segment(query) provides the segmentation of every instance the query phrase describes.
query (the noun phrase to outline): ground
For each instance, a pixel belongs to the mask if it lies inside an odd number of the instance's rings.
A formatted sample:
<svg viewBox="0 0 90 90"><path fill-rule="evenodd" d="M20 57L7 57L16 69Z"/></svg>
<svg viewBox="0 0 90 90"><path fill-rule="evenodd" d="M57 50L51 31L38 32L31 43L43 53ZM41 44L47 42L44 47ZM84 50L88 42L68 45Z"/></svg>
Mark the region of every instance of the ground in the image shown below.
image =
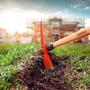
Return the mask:
<svg viewBox="0 0 90 90"><path fill-rule="evenodd" d="M0 90L6 90L11 89L9 90L15 89L24 90L30 88L30 89L31 90L41 90L44 88L43 90L88 90L90 89L90 54L89 56L90 50L90 45L86 44L71 44L65 45L56 49L55 49L49 53L49 54L54 65L55 66L54 69L46 70L44 69L43 60L43 55L38 53L38 54L34 52L37 52L38 48L40 48L40 44L16 44L18 43L13 44L9 44L3 43L5 44L0 44L2 48L0 48ZM28 71L30 75L32 74L32 76L30 77L28 77ZM21 73L20 72L24 70L27 70L27 74L26 71ZM33 70L31 70L32 66L33 63ZM31 81L28 85L28 80ZM29 79L25 81L26 78L30 78ZM31 78L33 78L33 82L32 83ZM23 75L25 74L26 75L24 78ZM34 89L31 89L31 87L33 87ZM34 87L38 86L37 87L37 89ZM34 75L35 78L32 77ZM20 78L23 77L24 79ZM39 73L39 74L37 73L38 71ZM48 80L49 82L49 83L47 82ZM40 89L39 89L38 88L42 88ZM35 73L31 73L33 72Z"/></svg>

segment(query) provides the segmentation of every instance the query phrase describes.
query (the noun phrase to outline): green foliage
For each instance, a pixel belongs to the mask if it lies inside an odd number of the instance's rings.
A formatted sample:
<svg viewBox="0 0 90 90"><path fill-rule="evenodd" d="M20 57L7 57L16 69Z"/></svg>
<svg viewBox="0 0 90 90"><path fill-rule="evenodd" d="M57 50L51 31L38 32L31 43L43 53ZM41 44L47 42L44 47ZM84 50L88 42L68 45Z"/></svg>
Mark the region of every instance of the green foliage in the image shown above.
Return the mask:
<svg viewBox="0 0 90 90"><path fill-rule="evenodd" d="M82 81L85 85L86 85L90 84L90 57L87 57L83 59L80 59L80 57L75 57L77 58L73 58L76 60L72 63L74 67L78 72L78 74L79 74Z"/></svg>
<svg viewBox="0 0 90 90"><path fill-rule="evenodd" d="M30 54L26 54L26 53L31 52L33 55L33 53L36 49L37 48L40 46L37 44L31 43L33 44L27 43L29 44L23 44L15 43L11 43L10 47L9 45L8 47L6 43L7 49L5 48L4 50L3 46L1 47L0 48L3 48L3 53L5 49L6 51L6 53L2 54L0 54L0 90L7 90L11 85L12 87L12 83L10 81L14 76L17 71L20 67L20 65L24 64L26 61L31 59L31 55ZM23 59L19 62L15 61L18 60L15 58L20 57L19 59L21 58ZM4 44L1 44L5 46L5 42ZM8 52L7 50L8 48ZM0 52L2 52L1 50ZM15 79L17 79L16 77ZM14 62L16 63L13 63Z"/></svg>
<svg viewBox="0 0 90 90"><path fill-rule="evenodd" d="M78 44L67 44L57 48L52 51L56 53L56 54L62 56L60 55L64 55L77 56L84 56L82 55L90 57L90 45L86 44L80 44L76 43Z"/></svg>
<svg viewBox="0 0 90 90"><path fill-rule="evenodd" d="M34 52L35 48L35 45L34 44L30 45L32 44L17 44L18 45L13 48L10 48L7 53L8 54L1 55L0 58L0 65L8 65L12 63L12 62L15 58L15 57L24 55L25 53L29 51ZM16 45L16 43L14 44Z"/></svg>
<svg viewBox="0 0 90 90"><path fill-rule="evenodd" d="M81 78L84 84L86 85L90 84L90 75L83 75L85 76L81 76L83 77Z"/></svg>
<svg viewBox="0 0 90 90"><path fill-rule="evenodd" d="M74 58L73 62L72 60L72 65L78 73L80 78L81 78L81 82L82 81L84 85L86 85L90 84L90 45L86 44L80 44L76 43L78 44L70 44L64 45L53 50L54 53L60 56L61 54L61 56L64 55L73 56ZM80 59L85 56L87 58Z"/></svg>
<svg viewBox="0 0 90 90"><path fill-rule="evenodd" d="M8 51L9 50L12 48L14 48L18 46L20 44L18 43L0 43L0 54L6 54Z"/></svg>
<svg viewBox="0 0 90 90"><path fill-rule="evenodd" d="M16 73L17 71L20 67L20 66L29 60L31 60L32 57L35 50L36 51L39 47L40 49L40 44L36 43L21 44L19 43L0 43L0 90L6 90L13 85L12 84L11 82L10 82ZM72 64L75 69L75 70L79 71L77 70L82 70L82 72L86 73L83 75L81 75L81 72L77 72L80 74L80 77L84 84L86 85L90 83L90 45L86 44L66 44L68 45L64 45L53 50L52 52L53 52L58 55L61 56L63 55L74 56L74 61L73 59ZM87 57L83 59L85 60L81 60L80 57L82 56L86 56ZM17 84L17 88L19 86L18 82Z"/></svg>
<svg viewBox="0 0 90 90"><path fill-rule="evenodd" d="M11 83L9 81L12 77L16 70L16 67L15 67L11 65L10 66L4 67L0 67L0 75L1 73L0 78L1 82L0 83L0 90L7 90L7 88L11 86Z"/></svg>

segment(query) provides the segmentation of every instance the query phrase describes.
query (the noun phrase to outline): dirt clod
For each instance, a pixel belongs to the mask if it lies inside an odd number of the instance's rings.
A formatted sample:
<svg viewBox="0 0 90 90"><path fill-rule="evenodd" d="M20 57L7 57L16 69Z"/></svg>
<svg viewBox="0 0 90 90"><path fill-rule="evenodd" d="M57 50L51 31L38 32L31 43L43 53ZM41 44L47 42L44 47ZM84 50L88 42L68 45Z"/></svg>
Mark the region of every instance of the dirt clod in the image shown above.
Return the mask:
<svg viewBox="0 0 90 90"><path fill-rule="evenodd" d="M52 69L45 70L44 64L43 61L43 55L40 54L42 53L37 53L37 51L34 55L34 56L31 61L28 62L24 65L22 67L19 71L20 83L21 83L28 86L29 90L72 90L72 88L70 84L68 83L68 79L65 75L65 70L67 66L66 61L70 60L69 59L69 57L67 56L60 57L55 55L56 54L49 53L50 56L53 64L54 64L54 68Z"/></svg>

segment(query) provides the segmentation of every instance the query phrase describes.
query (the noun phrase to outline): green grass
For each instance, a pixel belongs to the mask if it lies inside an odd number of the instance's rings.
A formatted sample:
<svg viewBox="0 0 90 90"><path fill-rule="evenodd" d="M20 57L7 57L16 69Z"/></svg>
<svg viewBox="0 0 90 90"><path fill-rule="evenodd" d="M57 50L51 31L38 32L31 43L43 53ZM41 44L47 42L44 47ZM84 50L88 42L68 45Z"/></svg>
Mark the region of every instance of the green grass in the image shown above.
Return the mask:
<svg viewBox="0 0 90 90"><path fill-rule="evenodd" d="M34 52L35 51L39 48L40 48L40 44L36 43L21 44L19 43L0 43L0 90L6 90L13 85L12 84L12 83L9 81L13 79L13 77L22 64L29 60L31 60L32 56L32 55ZM86 75L82 76L81 75L81 79L86 86L89 82L90 84L90 45L86 44L66 44L68 45L64 45L53 50L52 52L53 52L58 55L61 56L65 55L72 56L73 56L75 60L72 63L72 64L75 69L75 70L80 69L81 69L87 73ZM84 56L88 57L84 59L86 60L80 60L80 56ZM20 61L18 61L18 57L22 57L20 59ZM28 55L28 52L31 52L31 54L29 53ZM18 82L17 85L18 87Z"/></svg>
<svg viewBox="0 0 90 90"><path fill-rule="evenodd" d="M56 54L61 56L64 55L77 56L86 56L90 57L90 45L86 44L66 44L68 45L64 45L53 50L53 52L57 53Z"/></svg>
<svg viewBox="0 0 90 90"><path fill-rule="evenodd" d="M0 43L0 54L5 54L12 48L14 48L18 46L20 44L18 43Z"/></svg>
<svg viewBox="0 0 90 90"><path fill-rule="evenodd" d="M76 71L78 70L82 70L82 74L81 72L78 72L80 80L82 81L85 86L88 86L86 85L90 84L90 45L88 44L68 44L57 48L53 50L54 53L60 56L66 55L71 56L75 57L74 58L74 62L73 60L72 63L71 63L73 67L74 67ZM79 58L83 56L85 56L87 57L83 60L82 60ZM81 90L83 90L82 88Z"/></svg>
<svg viewBox="0 0 90 90"><path fill-rule="evenodd" d="M37 45L33 43L33 44L30 44L28 43L28 44L11 43L11 44L8 44L8 45L6 44L6 46L5 46L5 44L3 44L1 45L2 51L0 51L0 53L5 52L3 54L0 54L0 65L8 65L11 64L15 57L21 56L25 54L26 52L31 51L34 52L35 48L37 47L38 48L39 45ZM6 47L5 49L4 47ZM4 46L3 45L4 45Z"/></svg>
<svg viewBox="0 0 90 90"><path fill-rule="evenodd" d="M74 59L71 64L73 67L75 71L77 71L79 77L79 81L80 79L83 84L83 87L88 87L86 86L90 85L90 56L88 57L86 57L82 59L79 57L81 57L83 56L78 56L78 57L74 57ZM79 90L83 90L85 89L81 89ZM86 88L85 90L87 90Z"/></svg>
<svg viewBox="0 0 90 90"><path fill-rule="evenodd" d="M37 44L31 43L33 44L28 43L28 44L12 43L8 44L6 43L2 43L0 46L0 51L1 49L0 54L0 90L7 90L7 88L8 88L13 85L9 82L17 71L18 68L19 70L20 65L27 61L29 59L30 60L31 59L31 55L27 56L26 57L27 54L25 53L30 52L33 54L33 53L36 49L37 48L40 46ZM17 57L21 57L25 59L19 62L15 61Z"/></svg>

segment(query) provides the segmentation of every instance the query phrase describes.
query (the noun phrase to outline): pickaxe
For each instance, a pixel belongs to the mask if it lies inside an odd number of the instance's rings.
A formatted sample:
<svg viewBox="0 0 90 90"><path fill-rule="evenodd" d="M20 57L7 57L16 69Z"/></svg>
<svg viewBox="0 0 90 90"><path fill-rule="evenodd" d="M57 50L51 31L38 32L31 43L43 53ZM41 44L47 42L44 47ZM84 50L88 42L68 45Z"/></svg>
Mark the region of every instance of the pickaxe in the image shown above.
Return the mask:
<svg viewBox="0 0 90 90"><path fill-rule="evenodd" d="M42 43L41 47L42 45L42 49L44 56L44 64L46 69L48 69L54 67L52 63L48 54L48 50L49 51L59 46L63 45L72 41L78 40L85 36L89 35L90 33L90 28L88 28L82 29L78 31L73 34L68 36L53 43L45 44L43 32L42 28L43 30L42 26L42 22L41 20L40 25L41 39L41 45Z"/></svg>

